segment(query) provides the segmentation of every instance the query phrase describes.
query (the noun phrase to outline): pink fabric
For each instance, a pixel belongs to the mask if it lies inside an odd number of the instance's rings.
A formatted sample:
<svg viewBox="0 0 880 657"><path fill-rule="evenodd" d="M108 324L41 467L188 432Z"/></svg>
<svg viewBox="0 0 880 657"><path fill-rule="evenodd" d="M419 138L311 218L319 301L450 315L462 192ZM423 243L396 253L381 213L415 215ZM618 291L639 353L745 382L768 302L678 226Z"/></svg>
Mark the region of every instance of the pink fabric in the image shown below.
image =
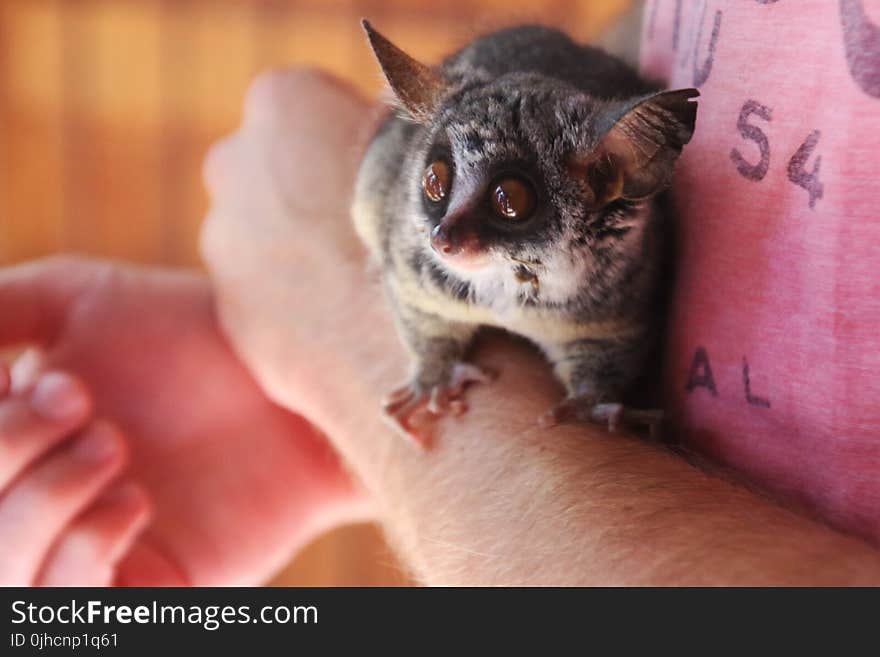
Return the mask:
<svg viewBox="0 0 880 657"><path fill-rule="evenodd" d="M680 264L670 337L667 387L674 426L693 447L746 474L760 485L800 502L837 527L880 544L880 0L649 0L645 10L642 71L674 88L695 86L702 90L696 132L680 162L674 186Z"/></svg>

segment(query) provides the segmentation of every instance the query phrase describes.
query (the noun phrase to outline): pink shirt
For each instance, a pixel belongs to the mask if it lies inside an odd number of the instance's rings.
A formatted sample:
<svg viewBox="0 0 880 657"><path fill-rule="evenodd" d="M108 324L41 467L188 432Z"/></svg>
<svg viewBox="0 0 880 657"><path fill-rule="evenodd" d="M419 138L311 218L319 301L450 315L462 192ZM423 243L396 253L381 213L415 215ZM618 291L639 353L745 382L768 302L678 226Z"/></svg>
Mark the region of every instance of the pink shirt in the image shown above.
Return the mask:
<svg viewBox="0 0 880 657"><path fill-rule="evenodd" d="M679 162L673 193L678 218L679 274L673 310L666 381L673 426L692 447L739 471L766 488L806 506L833 525L880 544L880 0L649 0L645 8L642 72L675 88L695 86L702 90L695 134Z"/></svg>

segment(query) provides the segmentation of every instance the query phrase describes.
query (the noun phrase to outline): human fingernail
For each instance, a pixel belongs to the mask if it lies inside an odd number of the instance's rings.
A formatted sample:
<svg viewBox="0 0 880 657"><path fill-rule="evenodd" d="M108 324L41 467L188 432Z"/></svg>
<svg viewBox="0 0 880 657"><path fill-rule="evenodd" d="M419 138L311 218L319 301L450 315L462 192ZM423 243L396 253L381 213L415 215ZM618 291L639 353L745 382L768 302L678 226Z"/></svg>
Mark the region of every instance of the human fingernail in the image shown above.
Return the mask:
<svg viewBox="0 0 880 657"><path fill-rule="evenodd" d="M106 427L96 424L84 433L78 440L73 449L74 456L84 462L93 464L102 463L111 459L118 453L118 442L112 431Z"/></svg>
<svg viewBox="0 0 880 657"><path fill-rule="evenodd" d="M31 395L31 406L42 416L52 420L68 420L83 416L87 411L89 402L82 385L69 375L59 372L49 372L41 377L36 384Z"/></svg>

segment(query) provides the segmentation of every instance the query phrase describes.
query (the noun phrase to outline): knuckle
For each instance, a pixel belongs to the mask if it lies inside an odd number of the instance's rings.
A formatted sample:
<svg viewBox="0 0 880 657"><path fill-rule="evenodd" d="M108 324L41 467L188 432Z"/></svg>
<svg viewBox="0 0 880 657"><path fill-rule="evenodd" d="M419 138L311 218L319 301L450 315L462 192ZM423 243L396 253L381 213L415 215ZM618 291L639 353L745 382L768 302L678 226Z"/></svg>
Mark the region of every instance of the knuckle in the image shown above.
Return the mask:
<svg viewBox="0 0 880 657"><path fill-rule="evenodd" d="M269 120L278 119L283 115L285 107L290 101L307 96L336 82L335 78L326 72L316 68L304 67L297 67L286 69L277 69L266 71L258 75L251 84L246 95L245 106L245 120Z"/></svg>
<svg viewBox="0 0 880 657"><path fill-rule="evenodd" d="M211 274L216 274L215 269L224 263L225 240L224 240L221 222L218 216L219 213L214 210L210 210L206 215L200 230L198 238L198 248L201 259L208 269Z"/></svg>
<svg viewBox="0 0 880 657"><path fill-rule="evenodd" d="M73 279L78 279L88 272L92 268L94 261L81 254L68 252L47 255L23 266L32 267L31 271L35 272L38 278L50 283L59 282L68 282Z"/></svg>
<svg viewBox="0 0 880 657"><path fill-rule="evenodd" d="M283 97L288 73L278 70L271 70L259 74L252 82L246 93L244 105L245 121L252 121L256 119L270 118L275 114L275 109Z"/></svg>
<svg viewBox="0 0 880 657"><path fill-rule="evenodd" d="M65 270L76 267L86 266L89 261L86 257L81 254L67 252L65 253L60 253L47 256L38 261L42 263L46 268L58 270Z"/></svg>
<svg viewBox="0 0 880 657"><path fill-rule="evenodd" d="M83 433L83 436L87 435L96 436L111 445L115 453L123 460L127 459L128 453L128 445L122 432L118 426L109 420L103 419L96 419L91 424Z"/></svg>
<svg viewBox="0 0 880 657"><path fill-rule="evenodd" d="M68 529L59 550L59 556L63 555L65 558L79 561L92 558L100 554L102 550L102 537L100 533L93 528L79 525L75 525Z"/></svg>
<svg viewBox="0 0 880 657"><path fill-rule="evenodd" d="M41 294L44 301L57 306L56 310L75 302L84 294L90 291L98 285L118 275L121 270L120 264L76 253L60 253L51 255L28 264L24 267L32 266L35 275L33 279L35 293Z"/></svg>
<svg viewBox="0 0 880 657"><path fill-rule="evenodd" d="M34 428L38 425L39 419L25 402L16 398L11 398L0 402L0 458L6 460L11 457L11 452L23 447L33 439Z"/></svg>
<svg viewBox="0 0 880 657"><path fill-rule="evenodd" d="M230 152L232 150L234 137L230 136L215 143L208 149L202 167L202 178L207 189L212 196L216 195L218 191L222 188L223 182L228 176L224 173L233 159Z"/></svg>

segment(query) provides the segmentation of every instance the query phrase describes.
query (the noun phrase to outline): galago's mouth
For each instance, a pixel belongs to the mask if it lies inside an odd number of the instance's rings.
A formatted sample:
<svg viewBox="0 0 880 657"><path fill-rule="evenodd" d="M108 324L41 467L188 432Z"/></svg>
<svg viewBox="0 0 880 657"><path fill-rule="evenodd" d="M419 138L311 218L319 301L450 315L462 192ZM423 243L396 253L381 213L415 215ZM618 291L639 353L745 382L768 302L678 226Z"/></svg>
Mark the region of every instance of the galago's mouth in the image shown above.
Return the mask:
<svg viewBox="0 0 880 657"><path fill-rule="evenodd" d="M451 269L469 272L477 271L484 268L490 264L492 259L489 253L485 251L480 251L462 250L455 253L444 253L437 249L432 249L437 257L447 266Z"/></svg>

